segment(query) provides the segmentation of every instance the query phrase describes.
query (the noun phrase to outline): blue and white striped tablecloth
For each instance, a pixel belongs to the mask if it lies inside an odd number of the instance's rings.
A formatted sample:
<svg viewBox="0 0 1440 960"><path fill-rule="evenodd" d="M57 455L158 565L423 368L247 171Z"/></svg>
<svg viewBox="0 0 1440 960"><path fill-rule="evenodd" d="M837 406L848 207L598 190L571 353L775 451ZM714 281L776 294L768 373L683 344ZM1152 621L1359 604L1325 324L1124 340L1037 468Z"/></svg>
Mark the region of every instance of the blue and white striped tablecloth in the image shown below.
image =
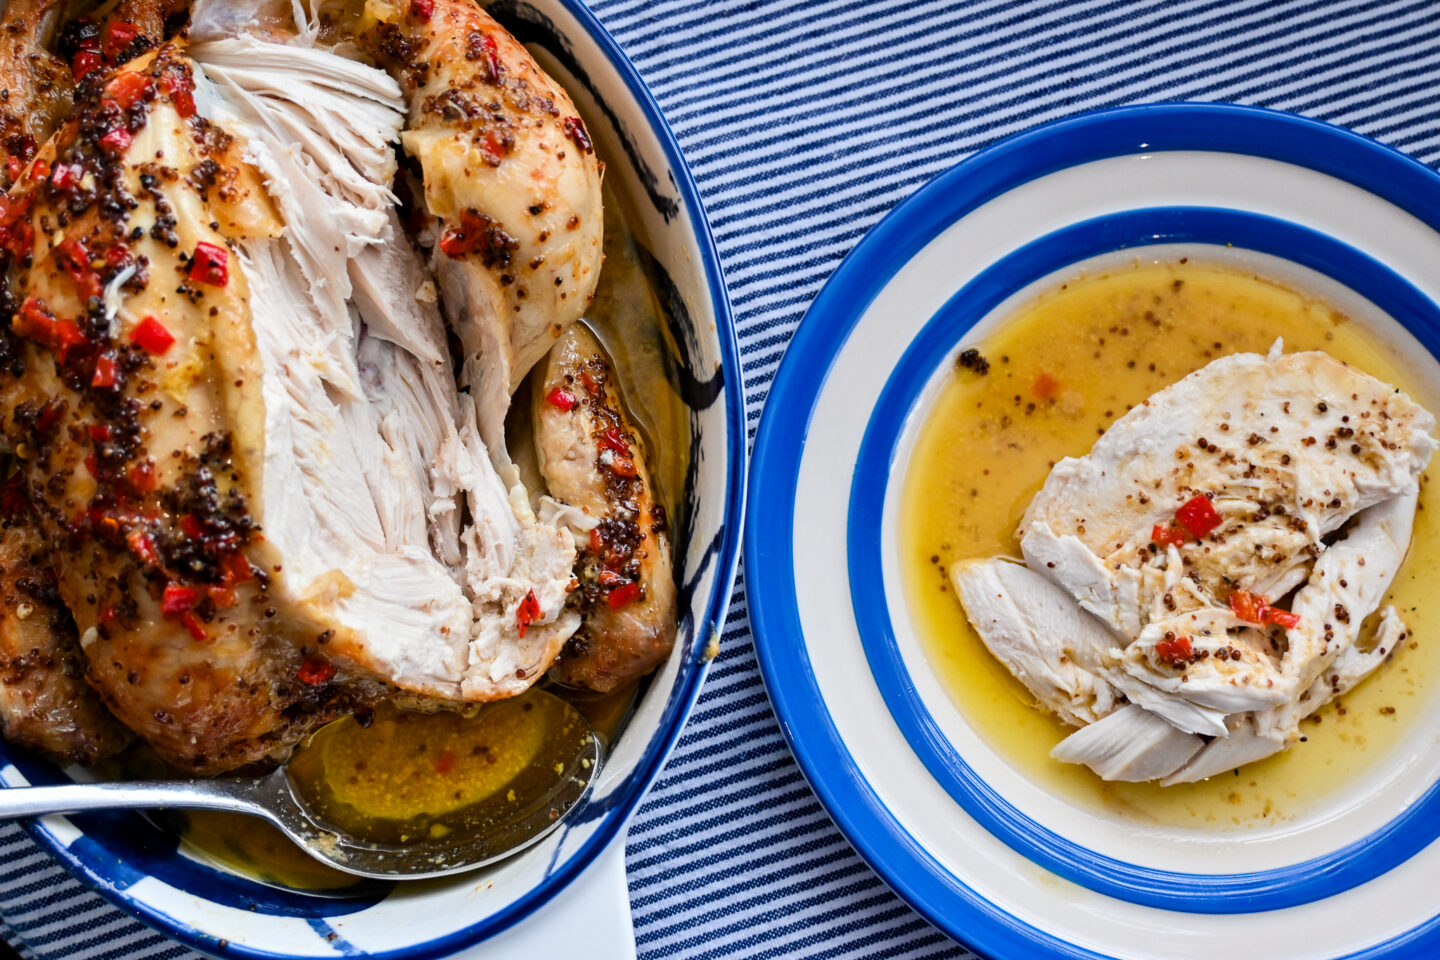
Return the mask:
<svg viewBox="0 0 1440 960"><path fill-rule="evenodd" d="M1434 166L1440 165L1440 2L1429 0L1278 2L1271 0L1054 0L1019 4L1002 0L595 0L594 8L653 89L693 167L719 246L737 318L752 432L789 337L824 280L870 225L924 181L980 147L1043 122L1100 106L1164 100L1234 101L1296 111L1372 135ZM722 638L721 652L678 749L631 830L627 859L640 957L926 958L967 956L886 889L832 825L787 751L763 689L751 641L743 569ZM11 825L0 828L0 932L29 958L152 960L194 957L84 891Z"/></svg>

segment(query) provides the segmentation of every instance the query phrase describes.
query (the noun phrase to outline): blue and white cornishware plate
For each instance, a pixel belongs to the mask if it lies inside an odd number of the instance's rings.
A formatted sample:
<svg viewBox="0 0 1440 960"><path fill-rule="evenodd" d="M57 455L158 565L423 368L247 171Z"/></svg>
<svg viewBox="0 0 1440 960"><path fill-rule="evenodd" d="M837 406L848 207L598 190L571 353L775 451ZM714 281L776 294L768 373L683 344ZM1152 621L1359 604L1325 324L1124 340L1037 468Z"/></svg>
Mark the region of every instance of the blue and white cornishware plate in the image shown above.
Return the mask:
<svg viewBox="0 0 1440 960"><path fill-rule="evenodd" d="M1319 294L1362 322L1419 387L1416 399L1435 410L1440 388L1440 176L1364 137L1293 116L1232 106L1176 104L1115 109L1049 125L986 150L937 178L896 209L857 246L817 298L792 342L770 392L753 457L745 566L764 677L795 754L835 820L875 869L906 899L948 934L993 958L1279 958L1311 960L1440 956L1440 739L1440 703L1424 703L1412 733L1360 782L1346 784L1294 819L1230 833L1151 827L1082 807L1034 782L979 735L949 698L922 651L899 580L898 490L920 423L952 371L956 352L1027 298L1067 277L1137 260L1191 255L1243 265Z"/></svg>
<svg viewBox="0 0 1440 960"><path fill-rule="evenodd" d="M652 679L588 799L560 832L497 867L439 882L389 888L369 898L337 900L280 891L198 862L177 848L176 840L133 813L50 817L26 825L31 834L75 874L116 905L186 944L213 955L274 960L352 956L413 960L450 956L515 924L563 889L618 835L667 757L696 698L729 597L737 561L744 478L745 421L732 319L713 242L692 178L658 107L624 54L580 0L499 0L486 8L530 48L573 97L607 163L606 181L620 181L655 262L646 264L667 317L676 354L676 389L689 408L693 441L678 528L690 534L676 548L680 625L675 653ZM0 741L0 787L63 782L67 774Z"/></svg>

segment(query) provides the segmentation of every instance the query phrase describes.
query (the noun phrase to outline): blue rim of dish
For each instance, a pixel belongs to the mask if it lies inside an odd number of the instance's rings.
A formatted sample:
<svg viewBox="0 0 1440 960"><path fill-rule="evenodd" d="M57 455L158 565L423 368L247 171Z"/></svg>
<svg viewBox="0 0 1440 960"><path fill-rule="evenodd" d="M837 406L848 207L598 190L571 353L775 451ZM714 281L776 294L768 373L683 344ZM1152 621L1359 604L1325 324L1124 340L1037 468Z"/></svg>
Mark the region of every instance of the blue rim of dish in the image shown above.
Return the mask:
<svg viewBox="0 0 1440 960"><path fill-rule="evenodd" d="M1094 852L1052 831L1022 813L978 776L947 738L914 687L897 642L883 582L882 521L889 484L902 480L892 470L906 425L937 370L949 366L963 335L1017 290L1101 254L1163 244L1230 247L1274 255L1326 275L1364 297L1407 329L1432 353L1440 352L1440 307L1398 275L1369 256L1314 230L1270 217L1226 209L1183 207L1135 209L1073 224L1026 244L988 267L949 299L911 342L882 389L862 441L851 492L847 532L852 600L868 663L893 718L933 776L970 815L1017 852L1058 875L1103 894L1152 907L1195 913L1245 913L1290 907L1334 895L1388 872L1440 836L1440 783L1436 783L1393 820L1367 836L1326 854L1280 868L1237 874L1190 874L1142 866Z"/></svg>
<svg viewBox="0 0 1440 960"><path fill-rule="evenodd" d="M1086 162L1145 153L1185 150L1258 156L1322 172L1390 201L1440 232L1440 179L1426 166L1366 137L1313 120L1259 108L1229 105L1172 103L1106 109L1051 123L991 146L936 177L889 213L847 256L818 295L794 337L772 383L752 453L744 556L758 660L783 732L801 768L832 818L874 870L933 925L984 954L1014 960L1103 960L1103 955L1067 942L1000 909L960 881L911 836L863 776L830 717L806 653L794 586L794 512L800 462L815 404L834 361L862 314L891 277L944 229L989 200L1042 176ZM1440 946L1439 916L1387 941L1350 954L1342 960L1430 957Z"/></svg>
<svg viewBox="0 0 1440 960"><path fill-rule="evenodd" d="M704 657L705 641L724 621L737 566L746 490L746 420L734 323L718 254L699 193L682 151L652 94L618 44L581 0L555 0L595 42L636 103L660 144L684 209L688 213L708 286L721 353L728 465L724 524L715 558L715 579L703 618L695 622L695 646L666 702L656 736L624 784L609 795L601 823L571 856L528 892L503 909L466 928L415 945L373 953L352 949L346 955L371 957L375 960L437 960L479 943L520 922L564 889L615 839L666 762L697 699L709 663ZM227 943L128 895L87 860L77 855L37 820L19 821L27 833L84 883L121 910L186 945L210 954L254 960L293 960L294 956Z"/></svg>

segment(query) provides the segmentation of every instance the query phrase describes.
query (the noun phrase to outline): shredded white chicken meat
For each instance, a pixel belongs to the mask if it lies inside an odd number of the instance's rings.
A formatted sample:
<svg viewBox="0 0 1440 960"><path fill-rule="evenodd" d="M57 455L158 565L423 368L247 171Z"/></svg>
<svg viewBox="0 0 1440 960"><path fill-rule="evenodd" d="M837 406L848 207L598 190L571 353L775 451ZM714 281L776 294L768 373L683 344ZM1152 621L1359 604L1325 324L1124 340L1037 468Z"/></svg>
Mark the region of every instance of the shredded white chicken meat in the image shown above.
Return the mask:
<svg viewBox="0 0 1440 960"><path fill-rule="evenodd" d="M1023 565L1001 558L955 564L951 578L979 636L1046 709L1080 729L1055 748L1055 759L1088 765L1105 779L1183 782L1206 778L1280 751L1299 737L1299 722L1371 673L1406 635L1401 617L1382 603L1408 548L1422 473L1436 447L1433 416L1399 391L1320 352L1284 355L1278 342L1269 355L1240 354L1222 358L1156 394L1115 423L1086 456L1058 462L1020 524ZM1367 618L1374 630L1361 641Z"/></svg>

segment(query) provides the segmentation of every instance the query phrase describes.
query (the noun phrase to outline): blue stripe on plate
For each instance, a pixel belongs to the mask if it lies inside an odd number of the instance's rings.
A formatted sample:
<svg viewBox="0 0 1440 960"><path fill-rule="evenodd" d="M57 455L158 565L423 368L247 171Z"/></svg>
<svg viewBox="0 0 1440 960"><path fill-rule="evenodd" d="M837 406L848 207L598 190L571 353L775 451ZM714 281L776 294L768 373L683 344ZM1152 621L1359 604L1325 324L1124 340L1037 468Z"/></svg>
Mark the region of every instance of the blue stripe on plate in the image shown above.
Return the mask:
<svg viewBox="0 0 1440 960"><path fill-rule="evenodd" d="M962 157L1007 135L1090 108L1143 101L1186 99L1243 102L1299 111L1373 135L1434 166L1440 159L1440 85L1416 82L1440 74L1433 2L1151 2L953 0L591 0L594 11L636 64L672 124L700 185L731 290L739 329L750 427L757 423L782 351L809 303L837 263L892 205ZM793 798L797 771L767 703L743 705L760 686L743 584L739 584L699 709L630 831L630 880L641 957L934 958L967 956L914 914L863 913L869 941L835 931L806 893L842 909L883 896L894 910L899 903L849 848L812 798L804 809ZM840 859L805 873L807 891L790 891L747 865L754 842L783 849L784 816L809 817ZM768 763L746 762L717 824L684 773L735 740L758 739L764 732ZM790 125L786 107L820 117L852 118L804 139L763 135ZM91 896L57 871L43 896L59 909L81 912ZM704 855L714 860L683 883L658 873ZM145 945L116 956L129 960L196 956ZM767 907L785 910L793 929L760 919ZM3 844L20 833L0 824L0 869L9 862ZM7 885L0 880L0 915L11 918ZM711 736L712 725L743 718L747 723ZM1086 49L1113 53L1096 63ZM857 868L866 885L851 890Z"/></svg>
<svg viewBox="0 0 1440 960"><path fill-rule="evenodd" d="M850 501L848 531L851 594L867 658L891 714L934 777L976 819L1015 850L1063 877L1107 895L1154 907L1194 913L1244 913L1290 907L1338 894L1391 870L1440 837L1440 782L1410 804L1401 815L1366 837L1324 855L1279 869L1240 874L1188 874L1139 866L1090 851L1028 818L985 783L953 748L914 688L897 644L883 586L881 520L899 440L918 399L939 368L951 366L958 344L971 327L1018 289L1086 259L1120 249L1177 243L1252 250L1290 260L1334 279L1364 297L1409 330L1431 353L1440 353L1440 307L1385 266L1353 248L1297 224L1238 211L1198 208L1137 209L1078 223L1031 242L987 268L953 296L916 336L887 380L867 426L860 450Z"/></svg>

